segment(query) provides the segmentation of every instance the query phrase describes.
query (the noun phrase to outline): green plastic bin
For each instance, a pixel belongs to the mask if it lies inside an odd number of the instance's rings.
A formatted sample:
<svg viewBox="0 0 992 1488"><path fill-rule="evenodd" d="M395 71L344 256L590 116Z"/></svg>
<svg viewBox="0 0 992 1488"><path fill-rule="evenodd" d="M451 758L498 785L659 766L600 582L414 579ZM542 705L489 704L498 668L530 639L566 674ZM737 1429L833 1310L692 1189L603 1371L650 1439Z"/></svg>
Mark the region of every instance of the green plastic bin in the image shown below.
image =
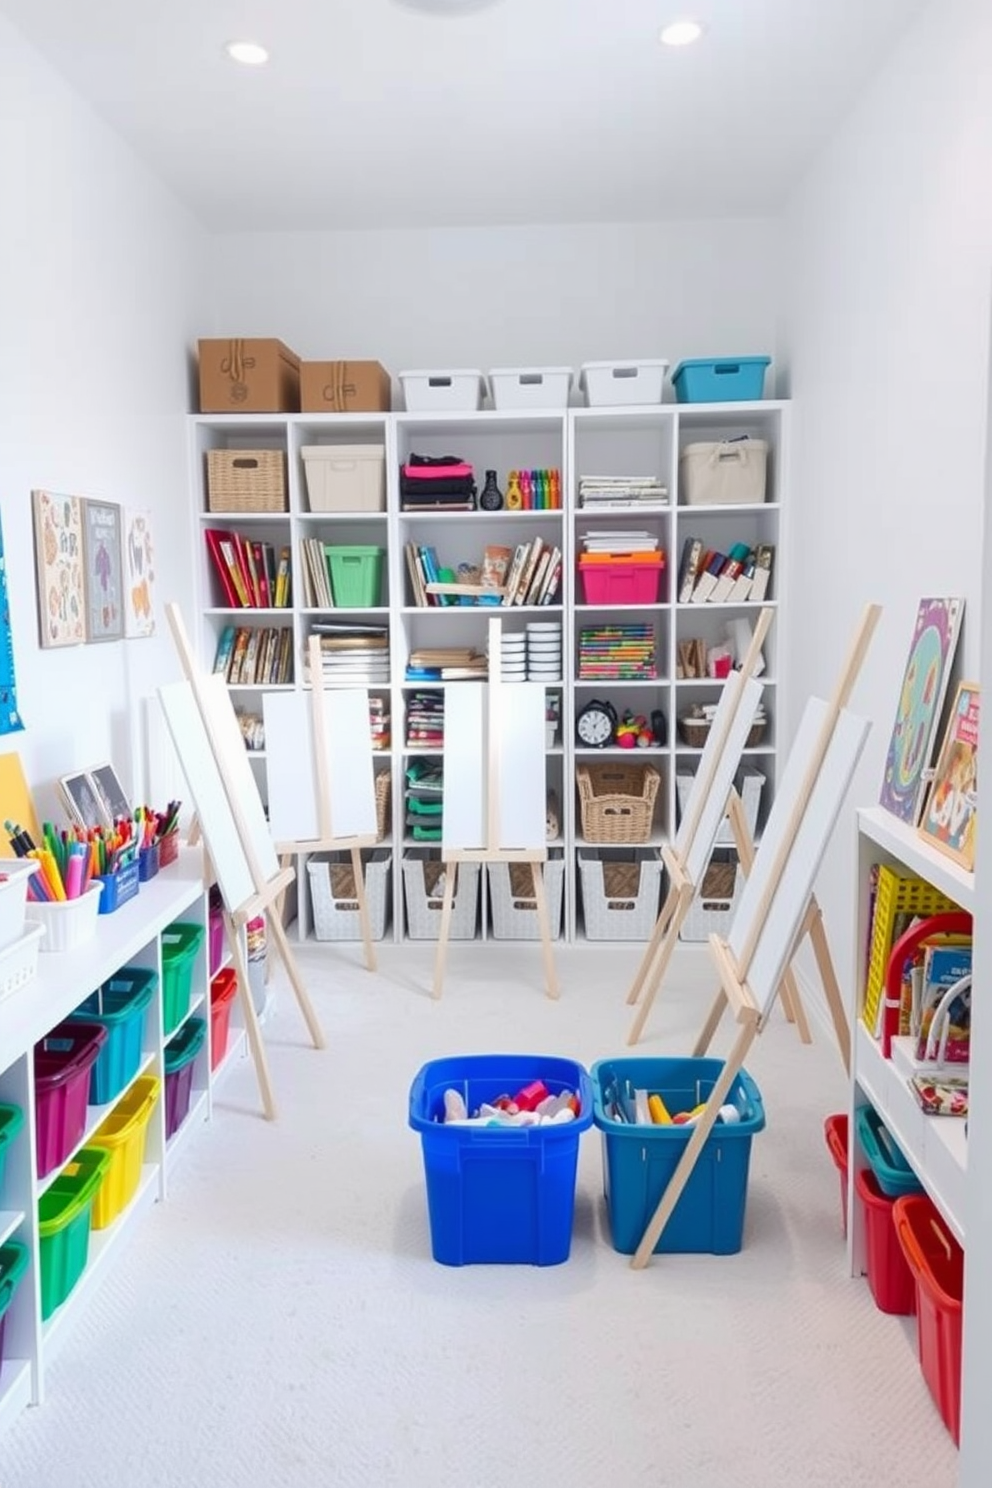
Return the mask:
<svg viewBox="0 0 992 1488"><path fill-rule="evenodd" d="M83 1147L41 1196L38 1207L42 1318L48 1319L68 1297L85 1269L88 1255L93 1203L112 1155L109 1150L96 1147Z"/></svg>
<svg viewBox="0 0 992 1488"><path fill-rule="evenodd" d="M15 1105L0 1104L0 1208L6 1207L3 1202L3 1189L7 1155L14 1138L22 1128L24 1119L22 1110Z"/></svg>
<svg viewBox="0 0 992 1488"><path fill-rule="evenodd" d="M377 546L348 546L326 545L325 552L331 583L334 605L339 608L370 608L380 605L382 590L382 577L385 549Z"/></svg>
<svg viewBox="0 0 992 1488"><path fill-rule="evenodd" d="M194 962L204 938L205 930L202 924L175 922L164 931L161 938L162 964L163 1026L166 1037L177 1027L189 1010Z"/></svg>

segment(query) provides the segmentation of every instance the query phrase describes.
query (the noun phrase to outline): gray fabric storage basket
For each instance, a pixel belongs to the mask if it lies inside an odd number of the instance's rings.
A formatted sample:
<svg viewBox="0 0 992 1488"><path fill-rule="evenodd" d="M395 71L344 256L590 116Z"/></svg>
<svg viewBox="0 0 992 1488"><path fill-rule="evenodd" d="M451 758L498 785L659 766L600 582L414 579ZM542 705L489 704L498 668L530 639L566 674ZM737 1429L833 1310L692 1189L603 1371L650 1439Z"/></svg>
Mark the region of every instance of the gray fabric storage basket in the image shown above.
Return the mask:
<svg viewBox="0 0 992 1488"><path fill-rule="evenodd" d="M408 935L411 939L438 939L443 899L443 884L439 881L428 884L427 875L432 879L440 867L439 855L429 849L410 848L404 853L402 864ZM449 935L449 939L473 939L476 931L480 876L480 863L462 863L456 866L456 882Z"/></svg>
<svg viewBox="0 0 992 1488"><path fill-rule="evenodd" d="M601 849L597 851L583 850L578 851L585 933L587 940L648 940L652 934L658 912L664 864L654 849ZM627 881L619 891L610 882L613 865L636 868L636 873L622 875Z"/></svg>
<svg viewBox="0 0 992 1488"><path fill-rule="evenodd" d="M529 864L492 863L487 866L490 900L492 937L501 940L536 940L541 937ZM561 932L564 874L564 861L560 852L542 865L552 939L557 939ZM513 877L523 892L513 893Z"/></svg>
<svg viewBox="0 0 992 1488"><path fill-rule="evenodd" d="M360 912L353 894L354 886L350 851L337 850L311 855L307 861L307 871L312 905L315 937L319 940L362 940ZM375 849L367 860L363 859L366 893L373 940L382 940L386 929L391 860L391 852L386 849ZM339 883L336 895L333 879L342 876L333 874L335 868L344 869L350 882L343 889Z"/></svg>

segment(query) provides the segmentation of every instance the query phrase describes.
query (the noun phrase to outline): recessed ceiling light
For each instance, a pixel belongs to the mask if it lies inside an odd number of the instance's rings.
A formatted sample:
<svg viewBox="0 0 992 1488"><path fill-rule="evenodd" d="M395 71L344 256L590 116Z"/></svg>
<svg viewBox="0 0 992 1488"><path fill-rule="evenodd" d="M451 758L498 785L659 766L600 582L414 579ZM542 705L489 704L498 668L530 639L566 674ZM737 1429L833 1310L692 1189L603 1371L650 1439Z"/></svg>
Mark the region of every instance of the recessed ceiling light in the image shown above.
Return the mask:
<svg viewBox="0 0 992 1488"><path fill-rule="evenodd" d="M257 43L248 41L232 41L226 45L226 50L231 59L246 66L261 66L268 62L269 54L266 48Z"/></svg>
<svg viewBox="0 0 992 1488"><path fill-rule="evenodd" d="M662 44L672 47L679 47L691 44L699 39L702 34L703 28L699 23L689 20L684 20L665 25L660 34L660 40Z"/></svg>
<svg viewBox="0 0 992 1488"><path fill-rule="evenodd" d="M499 0L394 0L394 2L404 8L424 13L449 16L474 13L502 2Z"/></svg>

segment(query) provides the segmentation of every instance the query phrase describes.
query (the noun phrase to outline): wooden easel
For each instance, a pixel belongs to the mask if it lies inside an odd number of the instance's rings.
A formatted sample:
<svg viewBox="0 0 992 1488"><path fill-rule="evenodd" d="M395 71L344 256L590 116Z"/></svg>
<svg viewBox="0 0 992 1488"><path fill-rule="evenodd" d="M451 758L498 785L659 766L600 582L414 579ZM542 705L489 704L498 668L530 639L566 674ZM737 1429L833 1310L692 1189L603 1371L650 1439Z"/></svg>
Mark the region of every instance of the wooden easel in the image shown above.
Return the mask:
<svg viewBox="0 0 992 1488"><path fill-rule="evenodd" d="M479 849L443 849L445 879L432 994L435 999L441 998L454 897L454 866L459 863L529 863L531 867L536 911L541 934L546 993L549 998L558 999L560 992L553 954L543 868L548 856L546 842L539 846L508 849L499 847L500 797L501 782L498 760L498 745L503 715L504 698L502 678L501 620L493 616L488 623L488 694L489 710L486 746L486 846Z"/></svg>
<svg viewBox="0 0 992 1488"><path fill-rule="evenodd" d="M675 844L662 847L662 858L668 874L669 890L627 997L627 1005L635 1005L644 992L645 996L628 1035L628 1045L638 1043L672 956L681 928L699 887L690 865L709 796L721 774L727 774L726 753L775 611L770 607L762 608L742 665L727 678L722 708L714 725L716 732L700 766ZM754 845L738 792L731 784L722 817L729 820L742 873L748 875L754 858ZM789 1021L795 1023L803 1043L811 1043L811 1032L794 975L789 971L783 991L783 1007ZM710 842L704 850L707 863L714 843Z"/></svg>
<svg viewBox="0 0 992 1488"><path fill-rule="evenodd" d="M326 724L323 707L323 671L319 635L312 633L308 642L308 656L312 694L311 709L318 817L318 836L304 841L278 842L276 848L282 866L287 868L293 854L335 850L350 851L363 942L366 967L370 972L378 968L372 935L361 852L362 848L375 848L378 839L375 833L367 835L337 836L333 830L330 783L328 778ZM278 900L277 911L281 921L285 889Z"/></svg>
<svg viewBox="0 0 992 1488"><path fill-rule="evenodd" d="M725 938L712 934L709 942L720 980L720 989L693 1051L694 1058L704 1054L729 1004L740 1028L730 1053L631 1260L632 1269L644 1269L681 1196L755 1038L762 1032L778 997L782 995L784 976L759 995L749 982L777 894L784 878L839 724L882 610L877 606L867 606L837 687L826 704L779 843L771 843L768 871L764 874L764 858L768 856L768 838L761 845L752 868L762 886L745 938L736 955ZM784 965L790 966L803 939L809 935L845 1069L850 1069L850 1029L816 897L810 892L789 930ZM836 817L836 808L826 825L829 832Z"/></svg>
<svg viewBox="0 0 992 1488"><path fill-rule="evenodd" d="M274 908L296 876L293 867L285 866L268 880L262 870L235 785L224 770L224 750L218 739L205 690L206 680L197 667L178 606L174 602L166 605L166 615L224 790L225 797L255 891L238 905L224 904L223 917L225 933L236 973L249 1045L258 1078L265 1116L272 1120L277 1115L266 1053L251 993L246 960L242 950L242 933L250 920ZM290 947L279 914L272 912L266 918L315 1048L325 1048L324 1037ZM214 878L209 857L209 841L203 831L205 883L209 884Z"/></svg>

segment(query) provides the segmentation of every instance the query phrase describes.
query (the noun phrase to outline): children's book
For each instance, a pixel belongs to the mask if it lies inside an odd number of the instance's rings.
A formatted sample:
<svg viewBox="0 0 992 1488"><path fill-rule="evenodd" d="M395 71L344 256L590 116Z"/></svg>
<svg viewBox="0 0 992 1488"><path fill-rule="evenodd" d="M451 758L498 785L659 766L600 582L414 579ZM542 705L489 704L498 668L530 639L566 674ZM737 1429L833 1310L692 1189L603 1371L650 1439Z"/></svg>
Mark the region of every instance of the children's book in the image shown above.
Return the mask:
<svg viewBox="0 0 992 1488"><path fill-rule="evenodd" d="M966 682L959 685L945 733L935 771L927 793L919 831L926 840L970 871L974 867L978 785L977 768L979 718L979 684Z"/></svg>
<svg viewBox="0 0 992 1488"><path fill-rule="evenodd" d="M904 822L917 826L926 786L926 778L948 686L964 608L964 599L925 598L920 601L894 719L883 775L880 804Z"/></svg>

